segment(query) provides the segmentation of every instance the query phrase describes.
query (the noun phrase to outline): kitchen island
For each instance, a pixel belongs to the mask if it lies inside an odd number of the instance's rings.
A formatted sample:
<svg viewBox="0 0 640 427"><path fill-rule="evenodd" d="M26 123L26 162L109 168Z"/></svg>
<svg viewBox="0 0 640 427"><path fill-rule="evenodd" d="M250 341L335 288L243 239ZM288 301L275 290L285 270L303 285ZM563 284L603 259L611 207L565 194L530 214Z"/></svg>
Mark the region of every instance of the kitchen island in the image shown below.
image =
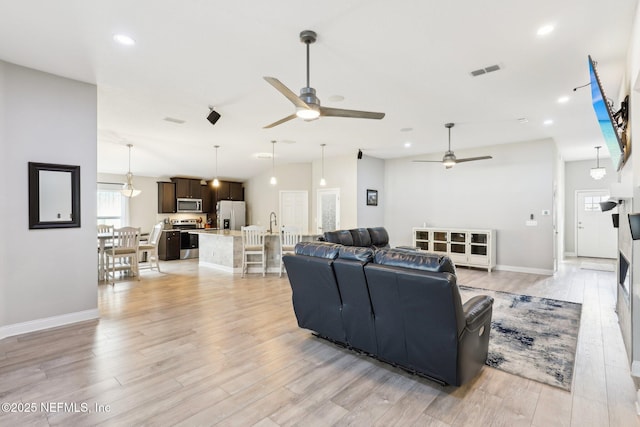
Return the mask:
<svg viewBox="0 0 640 427"><path fill-rule="evenodd" d="M241 273L242 267L242 238L241 231L237 230L200 229L189 232L199 234L199 265L214 268L232 273ZM267 273L279 273L280 269L280 241L278 233L266 233L265 240L266 262ZM301 240L306 241L317 240L318 235L304 234ZM248 273L261 273L261 267L254 265L250 265Z"/></svg>

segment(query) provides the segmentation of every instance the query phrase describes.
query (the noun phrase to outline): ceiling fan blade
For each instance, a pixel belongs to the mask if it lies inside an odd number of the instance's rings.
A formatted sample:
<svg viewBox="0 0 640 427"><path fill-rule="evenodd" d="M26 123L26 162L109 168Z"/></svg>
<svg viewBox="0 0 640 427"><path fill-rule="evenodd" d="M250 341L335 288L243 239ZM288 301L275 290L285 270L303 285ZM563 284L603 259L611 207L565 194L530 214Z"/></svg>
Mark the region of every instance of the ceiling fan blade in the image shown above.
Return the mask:
<svg viewBox="0 0 640 427"><path fill-rule="evenodd" d="M482 156L478 157L466 158L460 159L456 159L456 163L460 163L474 161L481 160L492 159L492 156Z"/></svg>
<svg viewBox="0 0 640 427"><path fill-rule="evenodd" d="M354 110L341 109L325 107L320 107L320 112L321 116L342 117L353 118L376 119L382 119L385 115L385 113L373 112Z"/></svg>
<svg viewBox="0 0 640 427"><path fill-rule="evenodd" d="M296 107L307 109L312 109L303 101L292 91L277 79L273 77L262 77L277 90L293 103Z"/></svg>
<svg viewBox="0 0 640 427"><path fill-rule="evenodd" d="M413 160L413 162L429 162L438 163L442 163L442 160Z"/></svg>
<svg viewBox="0 0 640 427"><path fill-rule="evenodd" d="M268 125L263 127L264 128L271 128L291 120L296 118L297 116L295 113Z"/></svg>

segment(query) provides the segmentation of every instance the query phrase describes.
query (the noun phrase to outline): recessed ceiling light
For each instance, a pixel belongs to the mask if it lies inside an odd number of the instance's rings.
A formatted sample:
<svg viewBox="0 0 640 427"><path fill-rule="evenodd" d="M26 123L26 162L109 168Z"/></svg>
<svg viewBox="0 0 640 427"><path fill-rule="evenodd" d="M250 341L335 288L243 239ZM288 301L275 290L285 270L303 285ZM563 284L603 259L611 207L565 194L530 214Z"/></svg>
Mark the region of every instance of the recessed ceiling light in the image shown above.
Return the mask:
<svg viewBox="0 0 640 427"><path fill-rule="evenodd" d="M123 45L130 46L135 45L135 40L129 36L124 34L115 34L113 37L114 41L115 41Z"/></svg>
<svg viewBox="0 0 640 427"><path fill-rule="evenodd" d="M404 127L406 128L401 128L400 131L403 132L409 132L413 130L413 128L409 127Z"/></svg>
<svg viewBox="0 0 640 427"><path fill-rule="evenodd" d="M412 144L411 142L405 142L404 145L405 148L410 148Z"/></svg>
<svg viewBox="0 0 640 427"><path fill-rule="evenodd" d="M550 24L542 26L538 29L536 34L539 36L544 36L549 34L554 31L554 26Z"/></svg>
<svg viewBox="0 0 640 427"><path fill-rule="evenodd" d="M552 125L553 124L553 120L549 119L545 120L544 120L543 124L546 126Z"/></svg>
<svg viewBox="0 0 640 427"><path fill-rule="evenodd" d="M569 101L569 97L567 96L563 96L559 98L558 98L557 102L560 103L565 103Z"/></svg>

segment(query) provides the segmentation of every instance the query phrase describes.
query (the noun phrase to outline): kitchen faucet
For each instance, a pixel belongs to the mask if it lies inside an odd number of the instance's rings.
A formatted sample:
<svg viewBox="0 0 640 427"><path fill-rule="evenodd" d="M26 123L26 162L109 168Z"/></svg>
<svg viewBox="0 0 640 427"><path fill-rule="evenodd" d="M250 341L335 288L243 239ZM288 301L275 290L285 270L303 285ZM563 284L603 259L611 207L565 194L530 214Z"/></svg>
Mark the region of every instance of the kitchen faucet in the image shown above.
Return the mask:
<svg viewBox="0 0 640 427"><path fill-rule="evenodd" d="M270 214L270 220L269 233L272 234L273 232L272 226L277 226L277 221L275 212L272 211Z"/></svg>

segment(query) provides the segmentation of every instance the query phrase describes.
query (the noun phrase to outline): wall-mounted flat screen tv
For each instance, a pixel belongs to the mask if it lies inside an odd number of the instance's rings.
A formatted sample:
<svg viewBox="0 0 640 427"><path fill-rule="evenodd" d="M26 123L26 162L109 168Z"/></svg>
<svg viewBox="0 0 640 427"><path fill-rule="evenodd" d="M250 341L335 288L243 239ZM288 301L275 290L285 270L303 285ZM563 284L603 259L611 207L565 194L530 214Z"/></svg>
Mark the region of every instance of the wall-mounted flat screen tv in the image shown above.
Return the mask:
<svg viewBox="0 0 640 427"><path fill-rule="evenodd" d="M640 238L640 213L637 213L633 214L629 214L628 216L631 234L633 240L639 240Z"/></svg>
<svg viewBox="0 0 640 427"><path fill-rule="evenodd" d="M613 117L613 113L608 102L597 73L594 62L590 55L588 57L590 76L590 84L592 96L592 104L601 130L614 167L618 170L622 167L625 159L624 152L624 145L620 137L617 125Z"/></svg>

